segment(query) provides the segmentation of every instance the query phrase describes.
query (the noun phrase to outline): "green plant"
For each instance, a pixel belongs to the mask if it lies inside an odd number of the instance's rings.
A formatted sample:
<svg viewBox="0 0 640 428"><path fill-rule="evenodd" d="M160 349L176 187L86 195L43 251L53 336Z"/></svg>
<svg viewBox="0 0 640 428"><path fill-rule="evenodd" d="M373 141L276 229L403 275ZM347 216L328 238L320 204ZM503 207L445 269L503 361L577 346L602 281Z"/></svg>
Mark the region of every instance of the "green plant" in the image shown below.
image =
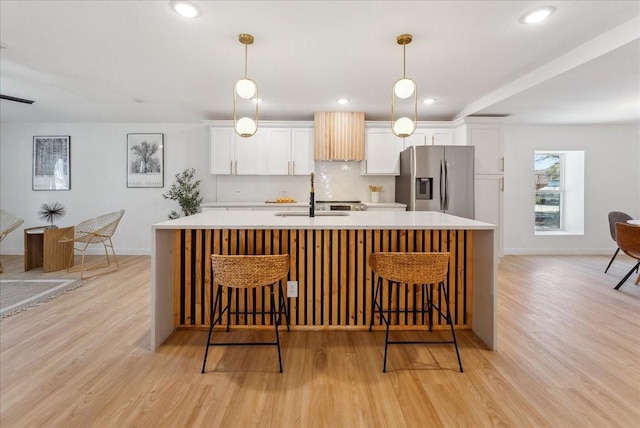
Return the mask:
<svg viewBox="0 0 640 428"><path fill-rule="evenodd" d="M50 228L55 228L53 222L57 219L62 217L67 213L63 205L57 202L55 202L52 204L43 203L38 213L40 219L50 222Z"/></svg>
<svg viewBox="0 0 640 428"><path fill-rule="evenodd" d="M171 186L168 192L162 195L165 199L169 199L177 201L181 208L185 216L196 214L203 199L200 195L198 187L199 189L200 180L193 181L195 174L195 168L189 168L175 175L176 180ZM179 213L173 210L169 215L169 219L174 219L180 217Z"/></svg>

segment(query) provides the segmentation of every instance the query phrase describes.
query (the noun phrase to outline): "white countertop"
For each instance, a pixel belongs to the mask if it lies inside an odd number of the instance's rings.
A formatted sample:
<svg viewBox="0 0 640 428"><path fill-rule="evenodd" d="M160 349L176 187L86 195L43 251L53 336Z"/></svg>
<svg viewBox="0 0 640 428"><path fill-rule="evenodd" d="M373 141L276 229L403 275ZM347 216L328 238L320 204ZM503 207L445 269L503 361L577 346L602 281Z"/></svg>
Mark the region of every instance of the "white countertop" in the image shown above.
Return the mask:
<svg viewBox="0 0 640 428"><path fill-rule="evenodd" d="M322 229L458 229L481 230L495 230L495 225L432 211L378 211L362 212L352 211L346 216L318 216L311 218L304 216L278 216L272 211L210 211L159 223L153 225L153 229L200 229L204 228L217 229Z"/></svg>
<svg viewBox="0 0 640 428"><path fill-rule="evenodd" d="M309 207L309 202L282 203L251 202L211 202L209 203L202 203L200 207L211 208L233 208L266 207L266 206L275 208L280 207Z"/></svg>

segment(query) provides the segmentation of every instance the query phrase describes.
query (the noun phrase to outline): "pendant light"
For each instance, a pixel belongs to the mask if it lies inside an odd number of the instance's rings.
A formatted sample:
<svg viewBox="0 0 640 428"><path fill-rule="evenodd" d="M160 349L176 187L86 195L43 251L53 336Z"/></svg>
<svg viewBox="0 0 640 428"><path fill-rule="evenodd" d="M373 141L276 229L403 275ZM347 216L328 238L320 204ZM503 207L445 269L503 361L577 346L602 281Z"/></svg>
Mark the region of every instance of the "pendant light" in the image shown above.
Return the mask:
<svg viewBox="0 0 640 428"><path fill-rule="evenodd" d="M412 42L412 34L403 34L397 37L397 43L403 46L403 77L395 82L392 88L391 117L391 127L394 134L399 137L405 138L413 134L416 128L417 122L417 86L415 81L406 77L406 45ZM413 112L413 118L409 115L404 115L396 119L398 107L396 106L397 100L407 100L401 103L404 111L409 112L412 107ZM408 103L412 101L412 106Z"/></svg>
<svg viewBox="0 0 640 428"><path fill-rule="evenodd" d="M244 78L237 81L234 87L233 112L233 119L235 132L242 137L251 137L257 132L258 126L258 102L254 102L258 97L258 87L255 81L247 77L247 51L248 45L253 44L254 38L252 35L243 33L239 35L239 40L245 47L245 59ZM244 105L249 106L255 105L255 119L245 116L238 118L238 108ZM239 101L242 103L239 107ZM246 99L246 102L241 101Z"/></svg>

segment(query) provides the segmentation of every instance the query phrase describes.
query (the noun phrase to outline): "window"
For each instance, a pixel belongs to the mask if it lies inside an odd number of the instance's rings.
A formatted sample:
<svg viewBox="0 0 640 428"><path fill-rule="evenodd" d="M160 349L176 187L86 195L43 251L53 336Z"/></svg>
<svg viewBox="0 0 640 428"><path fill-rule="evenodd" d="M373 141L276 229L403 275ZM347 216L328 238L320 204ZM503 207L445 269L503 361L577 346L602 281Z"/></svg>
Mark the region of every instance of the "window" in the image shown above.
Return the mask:
<svg viewBox="0 0 640 428"><path fill-rule="evenodd" d="M584 151L536 151L534 160L535 204L535 234L584 234Z"/></svg>
<svg viewBox="0 0 640 428"><path fill-rule="evenodd" d="M561 230L561 205L563 193L561 185L562 180L563 160L562 154L556 153L548 153L536 152L535 159L535 227L536 231L540 231Z"/></svg>

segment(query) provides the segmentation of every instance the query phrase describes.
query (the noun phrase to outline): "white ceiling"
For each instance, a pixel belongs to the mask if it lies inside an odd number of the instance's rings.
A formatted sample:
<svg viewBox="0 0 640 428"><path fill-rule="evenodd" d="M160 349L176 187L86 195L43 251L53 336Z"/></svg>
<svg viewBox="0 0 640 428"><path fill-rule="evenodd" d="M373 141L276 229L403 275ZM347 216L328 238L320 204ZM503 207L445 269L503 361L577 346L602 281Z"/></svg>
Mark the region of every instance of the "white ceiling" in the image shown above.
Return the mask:
<svg viewBox="0 0 640 428"><path fill-rule="evenodd" d="M203 120L232 119L232 86L244 73L244 47L238 40L239 33L252 33L256 42L248 48L248 76L259 83L261 120L311 120L315 111L364 111L367 120L389 120L392 83L402 76L402 47L395 42L398 34L411 33L414 41L406 47L407 76L417 81L419 98L434 97L439 100L431 106L419 104L419 121L450 120L471 115L508 115L510 120L527 123L640 123L640 1L197 1L204 15L190 20L174 14L167 1L0 1L0 93L37 101L31 105L2 100L0 106L1 122L199 122ZM548 3L557 7L556 13L543 23L529 27L518 22L523 13ZM338 106L334 100L345 96L353 101L347 106Z"/></svg>

